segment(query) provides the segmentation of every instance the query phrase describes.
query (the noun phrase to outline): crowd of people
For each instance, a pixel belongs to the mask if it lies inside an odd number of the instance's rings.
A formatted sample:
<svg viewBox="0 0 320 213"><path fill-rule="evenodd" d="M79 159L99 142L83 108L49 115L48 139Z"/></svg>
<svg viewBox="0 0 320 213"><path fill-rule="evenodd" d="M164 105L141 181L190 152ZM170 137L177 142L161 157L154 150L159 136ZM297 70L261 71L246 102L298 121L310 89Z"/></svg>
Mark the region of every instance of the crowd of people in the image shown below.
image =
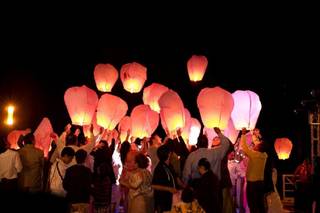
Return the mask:
<svg viewBox="0 0 320 213"><path fill-rule="evenodd" d="M164 140L155 133L149 138L129 138L130 132L127 133L128 137L122 143L116 130L110 131L102 129L98 135L93 136L93 127L91 127L89 137L83 139L80 127L67 125L64 132L59 136L55 132L51 134L53 142L47 159L42 151L34 146L35 140L31 131L25 135L21 135L18 142L20 149L16 150L9 149L5 139L1 139L0 146L0 192L21 192L30 194L43 193L50 194L64 199L68 204L68 212L126 212L130 213L195 212L221 212L225 213L244 212L261 213L275 211L268 208L267 195L271 192L277 195L272 204L278 202L277 212L282 212L282 205L271 176L277 172L268 162L268 158L259 130L253 131L253 145L247 145L247 130L243 129L239 137L238 144L245 160L236 159L233 143L223 135L219 128L213 128L217 135L212 141L212 146L208 147L208 138L206 134L200 135L196 146L189 146L181 136L180 129L174 135L168 132ZM238 202L235 193L235 165L243 165L244 186L241 190L245 198Z"/></svg>

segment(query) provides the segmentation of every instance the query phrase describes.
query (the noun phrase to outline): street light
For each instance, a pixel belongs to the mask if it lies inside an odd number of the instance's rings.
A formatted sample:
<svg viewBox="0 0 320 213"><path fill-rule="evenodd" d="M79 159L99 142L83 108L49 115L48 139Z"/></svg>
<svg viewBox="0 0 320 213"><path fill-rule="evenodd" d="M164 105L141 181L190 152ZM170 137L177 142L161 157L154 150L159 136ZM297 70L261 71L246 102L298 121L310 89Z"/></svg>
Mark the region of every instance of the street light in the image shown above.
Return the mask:
<svg viewBox="0 0 320 213"><path fill-rule="evenodd" d="M7 107L7 118L5 122L6 124L10 126L13 125L14 121L13 117L14 113L14 108L15 110L14 106L10 105Z"/></svg>

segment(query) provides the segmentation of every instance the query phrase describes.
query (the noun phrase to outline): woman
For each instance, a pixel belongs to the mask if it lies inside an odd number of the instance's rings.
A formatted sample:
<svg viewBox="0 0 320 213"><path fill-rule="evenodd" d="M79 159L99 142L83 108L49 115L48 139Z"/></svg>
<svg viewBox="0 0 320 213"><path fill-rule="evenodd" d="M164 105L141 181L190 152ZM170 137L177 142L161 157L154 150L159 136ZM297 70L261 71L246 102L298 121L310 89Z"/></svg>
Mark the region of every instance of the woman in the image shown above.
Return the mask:
<svg viewBox="0 0 320 213"><path fill-rule="evenodd" d="M153 190L151 185L152 181L152 175L147 169L149 162L147 158L144 154L140 153L135 156L135 162L137 169L133 170L127 180L120 180L121 184L129 188L128 201L128 213L153 213Z"/></svg>
<svg viewBox="0 0 320 213"><path fill-rule="evenodd" d="M193 190L191 188L187 187L182 191L181 198L182 201L174 205L171 211L171 213L205 213L205 212L201 207L196 199L195 199Z"/></svg>

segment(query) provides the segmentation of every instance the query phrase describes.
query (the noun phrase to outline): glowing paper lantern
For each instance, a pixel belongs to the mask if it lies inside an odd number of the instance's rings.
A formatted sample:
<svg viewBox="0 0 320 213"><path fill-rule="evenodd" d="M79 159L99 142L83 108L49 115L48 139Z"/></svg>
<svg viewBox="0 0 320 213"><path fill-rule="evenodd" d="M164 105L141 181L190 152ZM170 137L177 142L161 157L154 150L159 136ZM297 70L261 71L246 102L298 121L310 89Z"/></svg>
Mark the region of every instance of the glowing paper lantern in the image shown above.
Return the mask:
<svg viewBox="0 0 320 213"><path fill-rule="evenodd" d="M232 119L230 117L227 128L224 130L223 134L228 138L229 138L232 143L235 144L236 141L239 134L239 130L236 130L233 123Z"/></svg>
<svg viewBox="0 0 320 213"><path fill-rule="evenodd" d="M205 127L211 128L218 127L223 131L227 126L228 122L230 118L233 107L233 99L231 94L227 91L219 87L212 88L205 88L201 90L198 96L197 101L198 108L200 112L202 121Z"/></svg>
<svg viewBox="0 0 320 213"><path fill-rule="evenodd" d="M35 147L36 147L44 151L44 156L47 157L48 155L49 150L51 142L51 133L53 133L53 129L49 119L45 117L46 118L43 118L41 122L37 128L34 133L35 139Z"/></svg>
<svg viewBox="0 0 320 213"><path fill-rule="evenodd" d="M274 147L279 159L284 160L288 159L290 156L291 151L293 146L291 141L287 138L277 138L274 144Z"/></svg>
<svg viewBox="0 0 320 213"><path fill-rule="evenodd" d="M72 87L70 88L65 92L64 99L68 112L73 124L82 126L91 124L92 119L98 103L98 97L96 93L96 92L89 88L84 85L85 86L79 87Z"/></svg>
<svg viewBox="0 0 320 213"><path fill-rule="evenodd" d="M176 92L172 90L169 90L163 94L160 98L159 100L160 112L160 116L165 125L171 133L172 132L173 132L180 128L183 128L185 125L185 112L183 103L179 96Z"/></svg>
<svg viewBox="0 0 320 213"><path fill-rule="evenodd" d="M152 110L151 109L148 105L138 105L133 109L131 113L132 125L132 130L131 135L137 138L150 137L151 135L156 129L158 125L159 121L159 117L158 113Z"/></svg>
<svg viewBox="0 0 320 213"><path fill-rule="evenodd" d="M231 115L234 125L237 130L241 130L243 128L250 129L248 130L252 130L254 129L259 116L259 114L261 110L261 103L259 97L256 93L253 92L248 90L244 91L238 90L232 94L234 101L234 107Z"/></svg>
<svg viewBox="0 0 320 213"><path fill-rule="evenodd" d="M188 73L190 80L195 82L200 81L201 81L205 73L208 63L208 61L206 57L205 56L201 56L193 55L188 61L187 63Z"/></svg>
<svg viewBox="0 0 320 213"><path fill-rule="evenodd" d="M113 95L108 94L104 94L100 99L98 104L97 111L97 123L98 125L103 127L108 130L113 130L120 121L125 115L128 109L128 107L125 101L118 97Z"/></svg>
<svg viewBox="0 0 320 213"><path fill-rule="evenodd" d="M131 63L129 63L124 65L121 67L120 76L123 86L125 90L131 93L139 93L142 88L147 78L147 68L140 64L135 62Z"/></svg>
<svg viewBox="0 0 320 213"><path fill-rule="evenodd" d="M20 136L29 133L29 131L27 130L14 130L10 132L7 137L7 140L9 144L11 149L19 149L19 147L17 143Z"/></svg>
<svg viewBox="0 0 320 213"><path fill-rule="evenodd" d="M189 136L191 125L191 115L188 109L187 108L183 109L185 110L185 125L182 129L181 135L182 137L185 141L189 140Z"/></svg>
<svg viewBox="0 0 320 213"><path fill-rule="evenodd" d="M144 88L143 93L143 103L150 106L151 109L159 113L160 113L160 108L158 102L158 101L162 94L169 90L167 87L161 84L155 83L153 83L149 86Z"/></svg>
<svg viewBox="0 0 320 213"><path fill-rule="evenodd" d="M96 114L95 112L94 115L92 119L93 131L93 135L95 136L99 135L101 126L100 127L97 123ZM90 137L91 133L90 135L90 129L91 125L92 124L83 126L83 134L84 132L85 137Z"/></svg>
<svg viewBox="0 0 320 213"><path fill-rule="evenodd" d="M201 124L197 119L193 118L191 118L191 125L189 135L189 145L196 145L197 143L198 138L201 130Z"/></svg>
<svg viewBox="0 0 320 213"><path fill-rule="evenodd" d="M118 72L115 67L110 64L98 64L95 66L94 73L94 77L98 90L104 92L111 92L112 89L114 85L118 78Z"/></svg>
<svg viewBox="0 0 320 213"><path fill-rule="evenodd" d="M132 123L131 118L128 116L126 116L124 117L120 120L118 127L118 130L120 134L120 141L123 142L124 142L127 137L127 134L129 130L131 133Z"/></svg>

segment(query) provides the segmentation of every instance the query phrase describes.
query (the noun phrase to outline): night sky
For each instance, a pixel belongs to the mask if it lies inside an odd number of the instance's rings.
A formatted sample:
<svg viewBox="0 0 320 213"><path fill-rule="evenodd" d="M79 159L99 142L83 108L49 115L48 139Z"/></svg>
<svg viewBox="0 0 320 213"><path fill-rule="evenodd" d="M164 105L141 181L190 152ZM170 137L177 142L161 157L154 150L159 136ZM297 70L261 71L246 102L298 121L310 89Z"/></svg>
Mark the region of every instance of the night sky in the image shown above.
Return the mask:
<svg viewBox="0 0 320 213"><path fill-rule="evenodd" d="M307 112L303 110L294 114L294 110L301 107L300 102L305 99L311 99L310 90L319 87L319 78L314 77L314 64L315 57L301 46L269 42L258 43L253 42L234 46L224 46L220 48L171 48L167 47L133 48L106 48L96 45L87 46L79 45L70 46L63 44L51 45L41 44L26 46L0 48L1 57L0 70L0 106L3 121L5 106L9 103L13 103L16 107L16 120L15 129L23 129L30 127L34 130L44 116L48 117L51 121L55 130L60 133L65 125L70 121L63 99L65 90L70 87L85 85L97 91L93 76L94 65L98 63L111 63L119 70L123 64L135 61L147 67L147 79L145 86L149 85L153 82L161 83L178 92L193 117L200 118L196 103L197 96L202 88L219 86L232 93L236 90L252 90L258 94L262 103L262 110L257 124L268 143L272 145L276 137L287 137L292 140L294 147L291 159L286 161L286 166L283 166L284 162L277 162L287 170L292 170L309 152L309 132L307 120ZM208 59L209 64L203 81L197 84L190 83L187 72L186 61L194 54L205 55ZM135 94L129 94L123 88L119 78L111 93L122 97L128 104L130 113L133 107L142 103L142 92ZM1 122L1 135L7 134L10 130ZM103 93L98 92L99 96Z"/></svg>

